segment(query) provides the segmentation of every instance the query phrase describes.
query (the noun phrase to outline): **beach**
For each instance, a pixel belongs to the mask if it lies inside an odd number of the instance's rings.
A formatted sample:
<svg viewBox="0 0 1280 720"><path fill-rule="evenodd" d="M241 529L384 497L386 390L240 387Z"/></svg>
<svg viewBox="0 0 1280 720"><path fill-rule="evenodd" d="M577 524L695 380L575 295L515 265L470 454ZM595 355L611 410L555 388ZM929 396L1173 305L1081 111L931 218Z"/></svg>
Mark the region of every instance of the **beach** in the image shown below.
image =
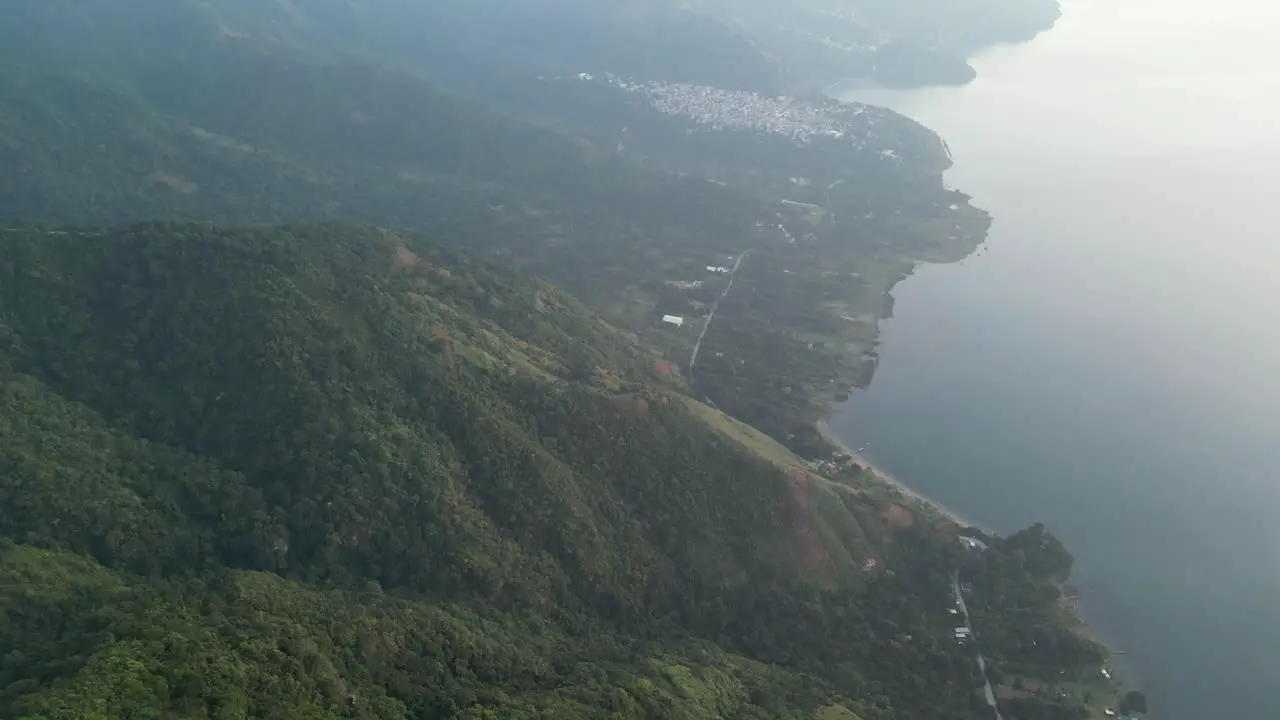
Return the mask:
<svg viewBox="0 0 1280 720"><path fill-rule="evenodd" d="M944 517L959 525L967 527L977 527L985 532L987 530L966 519L953 510L913 488L878 466L864 454L856 451L841 440L830 428L826 419L817 421L815 427L824 439L843 453L853 458L854 462L881 482L894 488L904 495L932 508Z"/></svg>

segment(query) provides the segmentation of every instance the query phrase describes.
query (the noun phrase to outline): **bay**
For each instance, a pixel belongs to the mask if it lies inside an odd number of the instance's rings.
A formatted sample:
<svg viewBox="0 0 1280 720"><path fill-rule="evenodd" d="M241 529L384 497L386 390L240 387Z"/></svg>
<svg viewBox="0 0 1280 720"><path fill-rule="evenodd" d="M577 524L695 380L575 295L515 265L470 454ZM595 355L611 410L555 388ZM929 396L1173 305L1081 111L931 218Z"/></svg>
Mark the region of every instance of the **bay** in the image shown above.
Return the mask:
<svg viewBox="0 0 1280 720"><path fill-rule="evenodd" d="M894 475L977 523L1006 533L1040 520L1061 536L1075 555L1089 619L1113 648L1130 651L1129 679L1149 690L1161 719L1280 717L1280 377L1280 25L1280 6L1253 0L1075 0L1055 28L1027 44L992 49L974 60L979 78L965 87L905 91L858 91L849 98L892 107L923 122L946 138L956 162L947 179L996 218L985 248L961 264L924 267L896 288L894 317L883 324L881 361L873 384L836 413L832 429Z"/></svg>

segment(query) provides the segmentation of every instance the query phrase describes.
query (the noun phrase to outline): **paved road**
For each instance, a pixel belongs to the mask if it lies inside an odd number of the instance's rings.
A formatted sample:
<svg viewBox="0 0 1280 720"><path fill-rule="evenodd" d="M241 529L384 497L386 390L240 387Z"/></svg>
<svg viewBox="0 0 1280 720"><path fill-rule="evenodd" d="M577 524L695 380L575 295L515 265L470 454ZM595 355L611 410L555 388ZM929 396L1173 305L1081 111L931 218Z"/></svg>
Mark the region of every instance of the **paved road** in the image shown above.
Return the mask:
<svg viewBox="0 0 1280 720"><path fill-rule="evenodd" d="M976 656L977 663L984 680L984 688L987 701L994 711L996 720L1003 720L999 711L994 691L986 677L985 668L986 664L984 656L979 652ZM963 596L960 589L957 570L953 574L953 591L960 609L965 618L966 626L970 628L970 634L972 641L976 643L976 637Z"/></svg>
<svg viewBox="0 0 1280 720"><path fill-rule="evenodd" d="M689 381L693 383L693 373L701 345L714 319L720 303L728 294L732 288L736 273L743 262L750 254L752 250L747 250L738 256L730 272L728 285L722 293L713 304L693 349L688 369Z"/></svg>

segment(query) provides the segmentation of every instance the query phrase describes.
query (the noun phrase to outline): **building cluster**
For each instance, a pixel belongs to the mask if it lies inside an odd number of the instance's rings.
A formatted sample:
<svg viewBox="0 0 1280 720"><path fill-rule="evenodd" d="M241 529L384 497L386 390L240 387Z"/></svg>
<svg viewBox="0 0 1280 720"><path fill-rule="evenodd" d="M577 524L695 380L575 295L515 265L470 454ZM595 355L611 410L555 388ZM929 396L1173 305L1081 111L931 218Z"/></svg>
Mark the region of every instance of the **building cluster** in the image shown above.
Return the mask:
<svg viewBox="0 0 1280 720"><path fill-rule="evenodd" d="M838 451L833 453L830 458L822 457L806 462L806 466L813 470L821 473L836 474L847 471L858 471L862 468L857 464L856 458Z"/></svg>
<svg viewBox="0 0 1280 720"><path fill-rule="evenodd" d="M800 144L806 144L817 138L846 139L861 150L873 137L871 129L878 121L879 110L861 104L818 104L786 96L769 97L750 92L681 83L658 82L632 83L608 74L609 83L626 91L643 95L652 107L665 114L687 118L715 130L744 130L785 136Z"/></svg>

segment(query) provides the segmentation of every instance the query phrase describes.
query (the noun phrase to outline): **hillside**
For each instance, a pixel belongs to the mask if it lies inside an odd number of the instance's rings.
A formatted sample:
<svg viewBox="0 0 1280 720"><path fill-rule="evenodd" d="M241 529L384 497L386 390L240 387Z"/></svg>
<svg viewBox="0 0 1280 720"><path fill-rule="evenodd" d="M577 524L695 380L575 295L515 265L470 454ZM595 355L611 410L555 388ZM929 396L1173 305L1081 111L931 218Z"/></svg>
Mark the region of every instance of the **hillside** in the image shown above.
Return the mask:
<svg viewBox="0 0 1280 720"><path fill-rule="evenodd" d="M812 91L847 77L896 87L968 82L974 76L966 57L996 43L1022 41L1052 26L1060 13L1058 0L970 0L960 3L931 0L806 0L802 2L699 0L484 0L420 2L413 0L320 0L305 3L234 0L132 0L127 4L97 0L48 0L15 8L9 31L0 27L0 54L12 67L87 67L100 76L114 79L152 63L157 57L193 59L226 47L258 47L276 55L305 55L311 62L366 62L410 71L461 92L492 93L498 80L539 74L573 76L581 72L611 73L644 81L682 82L766 93ZM129 45L117 46L115 38L134 38Z"/></svg>
<svg viewBox="0 0 1280 720"><path fill-rule="evenodd" d="M365 717L398 717L445 706L574 708L550 688L576 684L574 662L600 663L623 674L595 692L631 694L642 677L716 686L716 717L745 712L811 712L833 701L873 718L906 717L908 708L943 708L964 694L964 660L947 646L944 615L921 612L945 602L945 571L955 543L889 527L876 507L750 452L744 442L703 422L665 381L654 353L588 315L565 295L395 233L335 225L236 231L189 225L145 225L113 231L12 230L0 246L0 331L4 332L0 536L10 538L3 605L8 639L0 708L7 717L80 707L125 685L151 713L198 703L248 703L253 717L277 717L278 702L338 714L353 692ZM498 654L486 669L444 671L455 690L422 689L443 677L392 681L424 656L377 652L368 642L399 646L423 632L444 633L442 653ZM869 554L896 561L898 577L869 578L852 563ZM701 693L685 688L666 700L691 717L708 717ZM938 641L895 650L889 643L907 627ZM274 680L284 661L314 670L283 687ZM244 643L258 636L282 637L265 656ZM882 693L896 709L866 707L866 698ZM86 603L103 610L67 626ZM154 615L135 617L128 608L155 603ZM561 640L528 635L549 627ZM361 629L334 626L352 615Z"/></svg>
<svg viewBox="0 0 1280 720"><path fill-rule="evenodd" d="M848 129L846 136L799 143L785 133L760 133L751 128L693 129L688 118L639 104L631 93L599 82L543 83L532 78L495 105L472 101L409 72L352 61L340 64L262 43L197 45L177 59L125 57L128 68L99 79L105 67L47 62L1 75L0 156L19 171L0 179L0 221L98 225L162 219L232 224L343 220L412 229L562 285L611 323L647 337L683 374L699 331L664 333L654 320L667 312L699 321L722 279L706 278L704 268L749 249L760 250L749 270L773 279L786 272L803 272L781 303L772 298L747 317L734 318L742 304L726 307L722 328L736 328L731 337L709 332L708 362L749 351L770 360L740 379L721 371L705 372L699 392L774 435L810 456L824 450L810 423L833 397L865 379L876 328L844 321L842 315L878 317L882 291L937 243L948 246L945 256L964 255L976 242L946 208L965 199L943 187L939 173L946 159L936 136L904 118L876 109L803 105ZM812 275L840 269L874 278L866 288L834 285ZM825 204L846 219L838 225L781 201ZM797 363L817 339L832 349ZM797 393L777 378L797 367ZM770 339L765 348L738 340L742 333ZM805 241L786 247L783 223ZM681 281L705 286L690 294L672 290ZM886 255L882 238L895 238Z"/></svg>
<svg viewBox="0 0 1280 720"><path fill-rule="evenodd" d="M17 171L0 180L0 222L100 225L164 219L232 224L341 220L412 229L562 286L611 323L646 337L687 377L694 339L724 281L704 271L747 250L756 251L738 295L772 289L757 299L727 304L717 327L707 334L706 367L696 391L811 458L828 451L811 426L829 402L869 379L883 294L919 260L960 258L979 242L986 217L940 181L946 153L935 134L887 110L681 84L654 84L646 96L612 83L482 74L487 79L460 93L424 76L454 64L392 66L328 53L312 16L262 14L253 36L212 34L210 27L241 27L248 7L222 1L200 6L220 13L217 26L195 12L154 18L187 29L158 39L152 55L109 33L67 45L55 16L27 19L31 31L13 39L29 51L0 76L0 156ZM745 103L766 124L780 102L832 131L814 135L802 126L702 125L691 100L707 92L720 99L726 115ZM89 4L65 32L144 19ZM655 322L665 313L687 317L688 331L672 333ZM748 356L765 361L738 368L716 367ZM837 283L857 273L866 284ZM182 52L166 44L176 36Z"/></svg>
<svg viewBox="0 0 1280 720"><path fill-rule="evenodd" d="M93 67L107 78L151 65L157 57L194 59L227 47L257 47L276 55L301 54L313 62L358 61L412 70L459 89L474 81L513 72L575 74L592 65L631 76L692 82L765 91L781 90L779 68L747 40L715 19L676 0L490 0L419 2L415 0L321 0L314 2L227 0L132 0L126 4L96 0L53 0L21 6L9 29L0 29L3 50L17 66ZM122 37L135 38L128 47L115 44Z"/></svg>
<svg viewBox="0 0 1280 720"><path fill-rule="evenodd" d="M1093 673L1097 646L1056 640L1071 652L1026 652L1025 638L1058 638L1057 592L1020 543L977 560L955 542L955 528L854 467L816 471L832 452L812 427L831 402L869 379L888 291L920 261L954 261L979 243L988 218L940 180L947 152L934 133L887 110L775 92L779 59L701 3L553 0L506 2L159 0L69 2L25 3L0 30L0 164L0 298L0 716L23 718L496 717L983 718L972 658L951 636L949 575L959 568L984 580L974 604L1000 631L991 649L1029 678Z"/></svg>

